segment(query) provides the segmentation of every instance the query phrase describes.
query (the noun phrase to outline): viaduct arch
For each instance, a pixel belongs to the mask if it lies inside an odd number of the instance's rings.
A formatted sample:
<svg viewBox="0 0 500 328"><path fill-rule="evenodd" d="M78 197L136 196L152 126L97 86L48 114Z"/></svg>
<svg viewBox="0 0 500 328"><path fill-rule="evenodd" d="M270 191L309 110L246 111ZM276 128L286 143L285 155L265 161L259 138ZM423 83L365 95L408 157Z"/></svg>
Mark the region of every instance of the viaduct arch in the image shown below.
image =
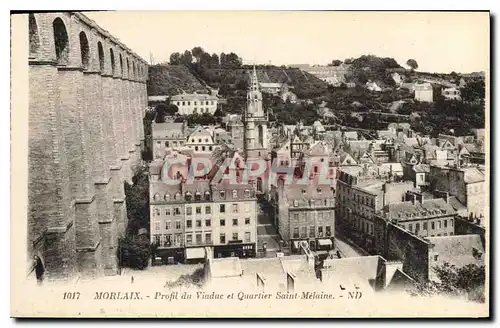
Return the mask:
<svg viewBox="0 0 500 328"><path fill-rule="evenodd" d="M28 258L43 257L44 274L47 279L71 279L76 276L94 276L116 274L118 269L117 254L118 239L124 232L127 220L123 182L131 180L134 166L140 163L141 149L144 139L142 119L147 107L146 83L148 63L82 13L65 12L61 13L32 13L28 15L29 33L29 83L28 216Z"/></svg>

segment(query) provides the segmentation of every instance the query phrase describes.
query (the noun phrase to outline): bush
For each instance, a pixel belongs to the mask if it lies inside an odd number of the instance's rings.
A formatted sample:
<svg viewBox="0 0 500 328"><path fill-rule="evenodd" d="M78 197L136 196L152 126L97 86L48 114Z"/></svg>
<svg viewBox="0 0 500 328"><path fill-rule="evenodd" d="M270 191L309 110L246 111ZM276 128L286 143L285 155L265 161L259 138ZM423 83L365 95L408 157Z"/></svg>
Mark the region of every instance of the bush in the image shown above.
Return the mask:
<svg viewBox="0 0 500 328"><path fill-rule="evenodd" d="M196 270L191 274L186 274L181 276L176 280L167 282L164 287L171 289L175 288L186 287L192 287L192 286L200 288L203 286L204 270L203 268L200 268Z"/></svg>

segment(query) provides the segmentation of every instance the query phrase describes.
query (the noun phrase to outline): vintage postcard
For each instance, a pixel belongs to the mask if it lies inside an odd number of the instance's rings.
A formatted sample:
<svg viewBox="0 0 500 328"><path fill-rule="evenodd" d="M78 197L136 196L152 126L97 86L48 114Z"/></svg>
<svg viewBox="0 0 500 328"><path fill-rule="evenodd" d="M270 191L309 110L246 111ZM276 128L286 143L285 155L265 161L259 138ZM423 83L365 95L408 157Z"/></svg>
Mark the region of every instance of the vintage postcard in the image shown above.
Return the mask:
<svg viewBox="0 0 500 328"><path fill-rule="evenodd" d="M490 317L490 288L490 164L490 12L179 11L111 12L30 12L11 14L12 62L12 164L11 271L11 316L16 317L190 318L249 317L325 317L329 318L434 317Z"/></svg>

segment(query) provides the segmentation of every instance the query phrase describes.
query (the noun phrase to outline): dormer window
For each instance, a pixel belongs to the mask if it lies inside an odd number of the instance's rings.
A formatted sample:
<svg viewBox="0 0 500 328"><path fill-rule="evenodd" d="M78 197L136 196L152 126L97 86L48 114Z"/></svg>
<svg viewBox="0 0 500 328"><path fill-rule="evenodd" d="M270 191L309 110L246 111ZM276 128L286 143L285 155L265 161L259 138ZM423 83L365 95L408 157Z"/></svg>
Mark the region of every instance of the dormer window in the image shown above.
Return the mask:
<svg viewBox="0 0 500 328"><path fill-rule="evenodd" d="M185 200L187 201L191 201L192 199L192 194L190 192L186 192L185 195Z"/></svg>
<svg viewBox="0 0 500 328"><path fill-rule="evenodd" d="M154 200L160 200L160 196L158 193L154 195Z"/></svg>
<svg viewBox="0 0 500 328"><path fill-rule="evenodd" d="M317 191L320 195L322 192L321 188L317 188Z"/></svg>
<svg viewBox="0 0 500 328"><path fill-rule="evenodd" d="M195 199L196 201L200 201L201 199L201 194L198 190L195 194Z"/></svg>
<svg viewBox="0 0 500 328"><path fill-rule="evenodd" d="M169 195L168 193L164 195L164 200L166 201L170 201L170 193Z"/></svg>
<svg viewBox="0 0 500 328"><path fill-rule="evenodd" d="M298 205L298 200L294 200L293 202L293 206L296 207L298 207L299 203Z"/></svg>
<svg viewBox="0 0 500 328"><path fill-rule="evenodd" d="M223 190L220 191L220 196L221 198L225 198L225 191Z"/></svg>
<svg viewBox="0 0 500 328"><path fill-rule="evenodd" d="M235 199L238 197L237 192L237 190L233 190L232 193L232 198Z"/></svg>
<svg viewBox="0 0 500 328"><path fill-rule="evenodd" d="M250 197L250 190L246 189L245 188L244 195L245 193L245 197L248 197L246 198Z"/></svg>
<svg viewBox="0 0 500 328"><path fill-rule="evenodd" d="M182 195L178 192L174 195L174 199L177 200L179 200L181 196Z"/></svg>
<svg viewBox="0 0 500 328"><path fill-rule="evenodd" d="M301 190L301 191L303 195L306 194L306 190L304 189Z"/></svg>
<svg viewBox="0 0 500 328"><path fill-rule="evenodd" d="M208 191L206 191L204 197L205 195L205 200L208 200L206 201L210 200L211 196L210 198L210 192Z"/></svg>

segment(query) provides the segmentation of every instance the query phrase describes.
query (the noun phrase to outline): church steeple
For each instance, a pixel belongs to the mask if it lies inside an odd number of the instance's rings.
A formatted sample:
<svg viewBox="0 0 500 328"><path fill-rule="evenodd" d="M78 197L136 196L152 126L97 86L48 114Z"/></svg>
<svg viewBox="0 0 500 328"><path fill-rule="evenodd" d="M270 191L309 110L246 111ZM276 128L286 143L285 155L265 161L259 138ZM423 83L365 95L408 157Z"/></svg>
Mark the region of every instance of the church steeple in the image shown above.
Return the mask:
<svg viewBox="0 0 500 328"><path fill-rule="evenodd" d="M263 149L267 149L267 118L264 113L263 106L263 99L261 91L259 89L259 84L256 69L254 64L252 71L248 72L250 80L247 93L247 100L244 123L245 125L245 132L244 136L245 142L245 152L247 156L249 151L250 152L257 150L260 155L265 153L260 151Z"/></svg>
<svg viewBox="0 0 500 328"><path fill-rule="evenodd" d="M247 113L252 116L265 116L262 108L262 94L259 89L259 85L256 70L254 65L252 72L250 75L250 83L249 88L247 92Z"/></svg>
<svg viewBox="0 0 500 328"><path fill-rule="evenodd" d="M257 75L255 65L253 65L253 71L251 76L250 91L259 91L259 87Z"/></svg>

